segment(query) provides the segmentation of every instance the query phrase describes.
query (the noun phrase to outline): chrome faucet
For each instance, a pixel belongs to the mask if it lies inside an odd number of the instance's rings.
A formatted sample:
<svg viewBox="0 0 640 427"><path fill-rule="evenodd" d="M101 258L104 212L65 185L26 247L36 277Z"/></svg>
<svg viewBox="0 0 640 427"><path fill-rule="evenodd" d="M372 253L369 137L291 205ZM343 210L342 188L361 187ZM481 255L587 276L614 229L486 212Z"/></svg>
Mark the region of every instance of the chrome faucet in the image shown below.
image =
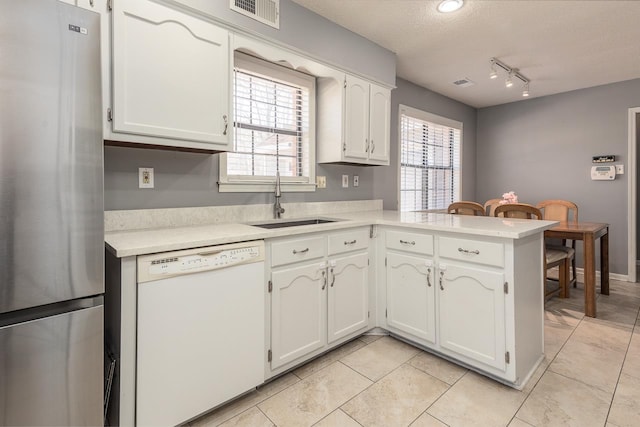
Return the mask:
<svg viewBox="0 0 640 427"><path fill-rule="evenodd" d="M281 214L285 213L285 209L281 207L280 200L281 195L280 180L280 176L279 171L277 171L276 176L275 193L274 214L274 218L279 219L281 218Z"/></svg>

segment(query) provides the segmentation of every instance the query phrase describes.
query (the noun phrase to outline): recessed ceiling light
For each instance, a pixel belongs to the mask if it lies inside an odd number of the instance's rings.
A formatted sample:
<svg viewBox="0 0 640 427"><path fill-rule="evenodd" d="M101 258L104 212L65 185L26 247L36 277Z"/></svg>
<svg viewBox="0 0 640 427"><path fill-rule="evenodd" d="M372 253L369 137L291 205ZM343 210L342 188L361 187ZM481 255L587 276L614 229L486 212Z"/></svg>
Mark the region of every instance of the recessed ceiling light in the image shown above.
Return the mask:
<svg viewBox="0 0 640 427"><path fill-rule="evenodd" d="M459 9L463 6L464 2L464 0L443 0L438 6L437 8L439 12L446 13L453 12Z"/></svg>

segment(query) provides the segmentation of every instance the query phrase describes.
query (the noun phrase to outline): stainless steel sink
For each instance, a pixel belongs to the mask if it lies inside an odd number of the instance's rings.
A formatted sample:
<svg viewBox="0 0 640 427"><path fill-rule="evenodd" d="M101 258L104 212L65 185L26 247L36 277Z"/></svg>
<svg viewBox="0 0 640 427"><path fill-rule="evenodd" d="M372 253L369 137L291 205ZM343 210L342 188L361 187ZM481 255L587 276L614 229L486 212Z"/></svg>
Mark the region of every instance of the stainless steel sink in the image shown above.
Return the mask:
<svg viewBox="0 0 640 427"><path fill-rule="evenodd" d="M269 222L265 223L255 224L250 224L257 227L269 229L289 227L298 226L313 225L336 222L340 220L321 218L315 218L311 219L306 219L286 221Z"/></svg>

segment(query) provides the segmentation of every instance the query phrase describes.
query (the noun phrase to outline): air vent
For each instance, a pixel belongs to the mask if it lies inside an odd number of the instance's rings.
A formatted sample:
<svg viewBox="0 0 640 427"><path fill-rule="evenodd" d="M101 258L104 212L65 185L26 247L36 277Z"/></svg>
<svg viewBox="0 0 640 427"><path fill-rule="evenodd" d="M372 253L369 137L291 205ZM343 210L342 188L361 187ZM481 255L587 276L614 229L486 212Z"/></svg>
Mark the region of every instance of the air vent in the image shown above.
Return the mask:
<svg viewBox="0 0 640 427"><path fill-rule="evenodd" d="M230 9L263 23L273 27L279 29L279 0L230 0Z"/></svg>
<svg viewBox="0 0 640 427"><path fill-rule="evenodd" d="M464 79L460 79L453 82L454 85L461 87L466 87L475 85L475 82L474 82L467 78L462 78Z"/></svg>

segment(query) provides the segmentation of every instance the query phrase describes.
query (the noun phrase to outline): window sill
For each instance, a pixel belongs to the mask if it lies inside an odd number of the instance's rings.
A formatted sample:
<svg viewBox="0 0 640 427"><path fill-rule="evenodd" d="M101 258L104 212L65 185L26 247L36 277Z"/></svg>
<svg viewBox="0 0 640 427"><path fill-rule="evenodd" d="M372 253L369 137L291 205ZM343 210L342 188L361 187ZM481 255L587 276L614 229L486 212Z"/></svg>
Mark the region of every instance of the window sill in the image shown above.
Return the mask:
<svg viewBox="0 0 640 427"><path fill-rule="evenodd" d="M227 193L236 192L240 193L247 192L258 192L273 193L275 190L275 183L226 183L218 182L218 191L222 193ZM281 192L316 192L316 184L290 183L282 183L281 184Z"/></svg>

